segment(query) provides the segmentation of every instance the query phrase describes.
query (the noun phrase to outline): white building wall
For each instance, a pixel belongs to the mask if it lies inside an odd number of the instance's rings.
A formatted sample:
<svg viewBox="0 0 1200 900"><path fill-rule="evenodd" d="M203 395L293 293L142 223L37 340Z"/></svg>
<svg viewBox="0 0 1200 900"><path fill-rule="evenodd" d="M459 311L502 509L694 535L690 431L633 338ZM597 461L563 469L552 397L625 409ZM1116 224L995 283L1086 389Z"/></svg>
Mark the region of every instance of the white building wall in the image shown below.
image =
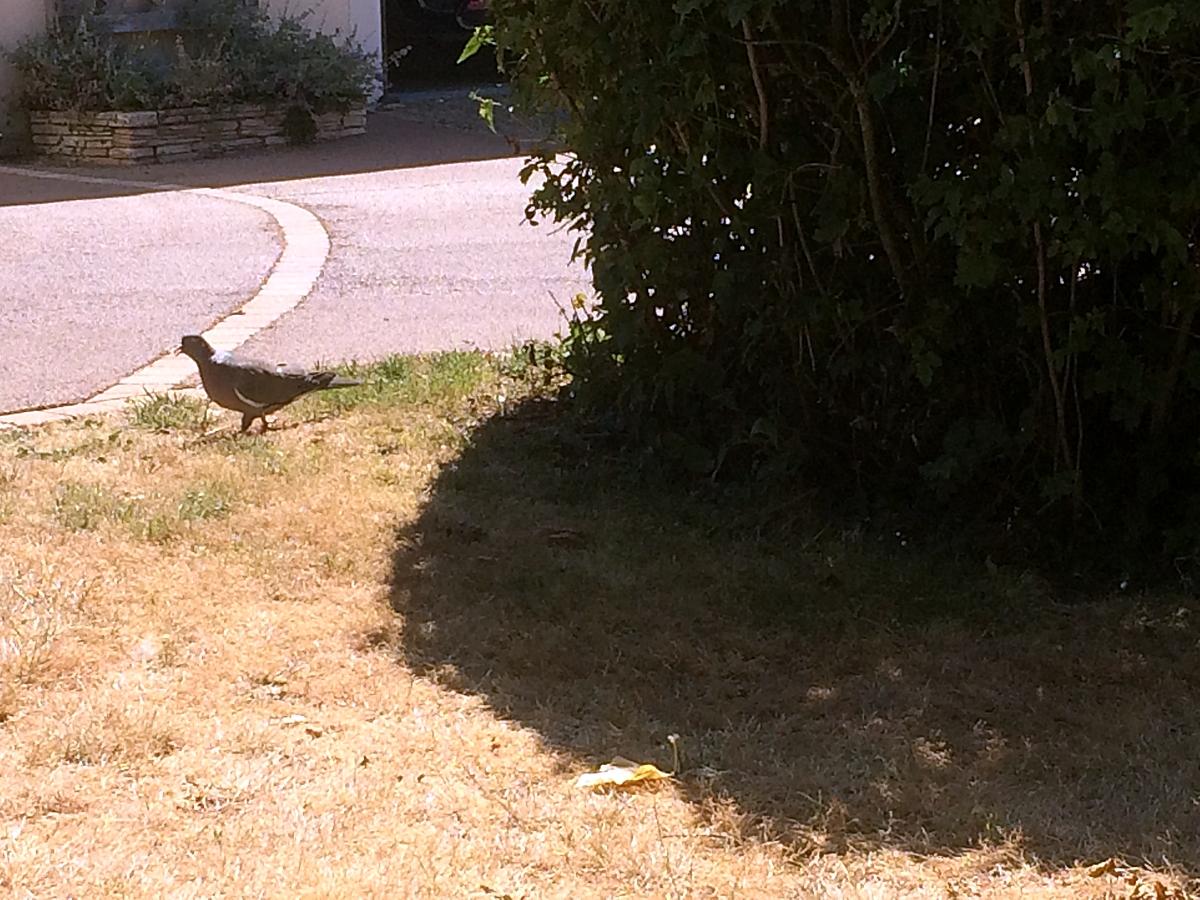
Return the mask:
<svg viewBox="0 0 1200 900"><path fill-rule="evenodd" d="M5 55L23 40L44 31L49 21L48 9L54 0L0 0L0 6L3 10L0 20L0 154L21 149L24 136L24 123L18 111L16 76Z"/></svg>
<svg viewBox="0 0 1200 900"><path fill-rule="evenodd" d="M297 15L308 12L305 24L314 29L355 41L379 60L380 72L382 72L383 40L382 0L260 0L260 4L275 15L285 12ZM369 99L374 100L378 98L378 93Z"/></svg>

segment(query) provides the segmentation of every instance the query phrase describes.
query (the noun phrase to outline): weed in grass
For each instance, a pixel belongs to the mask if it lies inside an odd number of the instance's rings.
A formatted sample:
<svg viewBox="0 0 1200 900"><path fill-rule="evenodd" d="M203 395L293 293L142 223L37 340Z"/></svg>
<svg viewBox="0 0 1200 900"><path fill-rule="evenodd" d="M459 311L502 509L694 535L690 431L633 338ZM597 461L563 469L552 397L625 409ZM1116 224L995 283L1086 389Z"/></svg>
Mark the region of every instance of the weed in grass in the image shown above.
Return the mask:
<svg viewBox="0 0 1200 900"><path fill-rule="evenodd" d="M357 563L351 556L334 551L322 553L318 559L321 569L327 576L344 576L353 573L357 567Z"/></svg>
<svg viewBox="0 0 1200 900"><path fill-rule="evenodd" d="M246 461L250 474L281 475L286 471L290 462L288 456L273 443L258 435L252 436L240 435L235 439L231 439L229 445Z"/></svg>
<svg viewBox="0 0 1200 900"><path fill-rule="evenodd" d="M158 512L131 521L131 528L134 534L141 539L156 543L164 543L176 537L180 531L180 524L178 518L166 513Z"/></svg>
<svg viewBox="0 0 1200 900"><path fill-rule="evenodd" d="M29 601L29 597L14 589L14 597L19 603L11 602L0 608L0 680L27 683L36 679L45 668L50 658L53 645L61 629L61 620L57 610L34 607Z"/></svg>
<svg viewBox="0 0 1200 900"><path fill-rule="evenodd" d="M42 585L24 586L13 583L8 585L7 596L0 599L0 681L13 681L26 683L36 680L43 672L51 655L53 644L62 629L63 617L69 607L78 605L78 597L64 604L64 597L54 595L63 588L56 584L52 590Z"/></svg>
<svg viewBox="0 0 1200 900"><path fill-rule="evenodd" d="M326 391L306 395L288 408L288 415L299 421L314 421L336 416L348 411L378 400L369 387L360 386Z"/></svg>
<svg viewBox="0 0 1200 900"><path fill-rule="evenodd" d="M482 384L492 368L481 354L459 351L451 351L431 356L425 378L425 384L429 402L437 404L457 404L465 399Z"/></svg>
<svg viewBox="0 0 1200 900"><path fill-rule="evenodd" d="M0 725L4 724L18 713L20 708L20 696L19 687L16 680L0 679Z"/></svg>
<svg viewBox="0 0 1200 900"><path fill-rule="evenodd" d="M70 579L57 577L51 568L37 578L30 575L7 578L0 589L0 724L18 713L27 687L48 679L56 661L56 645L62 635L85 609L91 585L86 579Z"/></svg>
<svg viewBox="0 0 1200 900"><path fill-rule="evenodd" d="M419 358L398 356L391 356L367 365L355 364L340 370L343 374L360 379L364 382L360 387L324 395L327 399L345 404L344 409L363 402L380 402L401 397L411 390L414 374L420 363Z"/></svg>
<svg viewBox="0 0 1200 900"><path fill-rule="evenodd" d="M129 406L131 422L138 427L161 432L202 429L207 421L208 403L199 398L181 394L161 393L148 393L145 397L131 399Z"/></svg>
<svg viewBox="0 0 1200 900"><path fill-rule="evenodd" d="M59 484L55 492L53 516L60 525L72 530L93 530L104 522L129 521L136 508L134 501L121 497L102 485L69 481Z"/></svg>
<svg viewBox="0 0 1200 900"><path fill-rule="evenodd" d="M60 461L73 455L74 450L70 448L59 448L43 449L32 446L32 442L20 442L16 447L15 455L19 460L28 458L41 460Z"/></svg>
<svg viewBox="0 0 1200 900"><path fill-rule="evenodd" d="M15 506L15 468L0 466L0 524L11 516Z"/></svg>
<svg viewBox="0 0 1200 900"><path fill-rule="evenodd" d="M178 509L179 519L190 522L199 520L223 518L229 514L236 498L236 491L228 482L218 481L207 481L202 484L188 489L179 501Z"/></svg>
<svg viewBox="0 0 1200 900"><path fill-rule="evenodd" d="M498 357L498 371L502 376L523 386L527 392L543 391L563 384L567 378L562 350L552 343L540 341L528 341L513 347L507 354Z"/></svg>
<svg viewBox="0 0 1200 900"><path fill-rule="evenodd" d="M93 511L97 504L76 503L69 515L71 521L86 522L90 528L102 519L117 519L126 523L133 535L140 539L156 543L164 543L178 536L184 524L226 518L233 509L237 496L237 489L227 481L218 479L205 479L189 487L172 503L155 494L148 503L131 503L127 499L116 514L96 515Z"/></svg>
<svg viewBox="0 0 1200 900"><path fill-rule="evenodd" d="M394 487L402 483L402 478L400 474L393 469L384 465L375 468L372 472L372 477L379 485L389 487ZM3 517L3 508L0 506L0 517Z"/></svg>
<svg viewBox="0 0 1200 900"><path fill-rule="evenodd" d="M105 458L105 454L119 448L128 446L127 442L123 441L121 433L117 431L110 432L106 435L89 434L81 429L89 426L95 428L98 423L92 419L83 419L79 425L80 430L71 433L69 438L75 441L67 446L56 446L47 448L36 446L32 440L17 443L15 457L19 459L29 459L58 462L73 458L91 458L101 460Z"/></svg>
<svg viewBox="0 0 1200 900"><path fill-rule="evenodd" d="M96 765L128 764L167 756L177 748L180 742L175 730L160 721L156 704L126 699L120 691L112 691L85 700L69 714L57 720L28 747L26 758L29 765L50 766L62 764Z"/></svg>
<svg viewBox="0 0 1200 900"><path fill-rule="evenodd" d="M339 413L366 405L375 406L395 404L429 406L456 413L463 400L489 382L495 380L498 374L494 361L488 356L479 353L460 351L409 357L390 357L368 365L353 365L340 368L340 372L363 380L363 385L346 389L319 392L302 398L296 406L300 415L311 418Z"/></svg>
<svg viewBox="0 0 1200 900"><path fill-rule="evenodd" d="M379 361L364 369L363 373L372 385L380 387L388 387L397 389L410 382L414 368L414 357L406 356L391 356ZM355 377L364 377L360 375Z"/></svg>

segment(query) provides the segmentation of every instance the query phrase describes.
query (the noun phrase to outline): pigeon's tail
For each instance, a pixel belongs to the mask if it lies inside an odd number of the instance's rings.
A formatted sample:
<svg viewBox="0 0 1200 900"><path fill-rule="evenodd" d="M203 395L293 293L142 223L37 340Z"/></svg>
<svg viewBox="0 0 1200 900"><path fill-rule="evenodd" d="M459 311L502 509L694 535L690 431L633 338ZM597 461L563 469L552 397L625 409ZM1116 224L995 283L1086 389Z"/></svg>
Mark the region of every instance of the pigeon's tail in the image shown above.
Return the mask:
<svg viewBox="0 0 1200 900"><path fill-rule="evenodd" d="M324 372L317 375L318 389L328 389L345 387L358 386L363 384L362 380L339 375L329 372Z"/></svg>

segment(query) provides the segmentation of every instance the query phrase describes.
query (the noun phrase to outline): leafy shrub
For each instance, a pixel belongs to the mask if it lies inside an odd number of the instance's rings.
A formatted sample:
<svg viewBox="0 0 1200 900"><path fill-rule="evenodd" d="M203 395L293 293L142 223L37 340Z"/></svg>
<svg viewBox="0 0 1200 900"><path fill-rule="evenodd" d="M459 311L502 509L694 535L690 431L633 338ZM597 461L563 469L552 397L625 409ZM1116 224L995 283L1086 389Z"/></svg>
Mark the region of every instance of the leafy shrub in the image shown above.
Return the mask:
<svg viewBox="0 0 1200 900"><path fill-rule="evenodd" d="M27 108L65 110L139 109L154 108L167 103L171 95L171 85L161 72L156 72L144 57L122 51L91 31L82 18L73 29L55 29L44 36L28 40L19 45L9 56L21 76L23 101Z"/></svg>
<svg viewBox="0 0 1200 900"><path fill-rule="evenodd" d="M244 101L285 100L318 111L344 107L363 100L377 76L379 61L351 39L343 42L336 37L310 30L304 24L310 13L286 14L274 22L263 9L233 0L205 0L183 7L180 23L193 38L199 52L220 61L226 69L230 93L235 99Z"/></svg>
<svg viewBox="0 0 1200 900"><path fill-rule="evenodd" d="M311 113L346 107L364 100L377 76L378 60L354 41L311 31L303 24L307 14L271 19L265 11L237 0L200 0L182 6L179 13L180 34L169 64L159 63L150 48L119 43L95 32L84 15L73 28L59 28L20 44L10 56L21 77L24 105L35 109L124 110L247 102L281 102Z"/></svg>
<svg viewBox="0 0 1200 900"><path fill-rule="evenodd" d="M577 320L567 339L577 398L588 407L616 412L632 433L678 464L703 473L757 472L780 481L807 473L837 494L944 517L953 509L1000 525L998 535L1025 531L1026 544L1100 534L1107 543L1193 556L1200 522L1200 364L1194 319L1200 302L1200 7L1182 0L1023 0L1001 5L989 0L690 0L564 4L549 0L495 0L495 41L525 110L565 114L559 136L571 152L557 161L550 150L531 160L525 176L541 178L530 207L579 228L600 302Z"/></svg>

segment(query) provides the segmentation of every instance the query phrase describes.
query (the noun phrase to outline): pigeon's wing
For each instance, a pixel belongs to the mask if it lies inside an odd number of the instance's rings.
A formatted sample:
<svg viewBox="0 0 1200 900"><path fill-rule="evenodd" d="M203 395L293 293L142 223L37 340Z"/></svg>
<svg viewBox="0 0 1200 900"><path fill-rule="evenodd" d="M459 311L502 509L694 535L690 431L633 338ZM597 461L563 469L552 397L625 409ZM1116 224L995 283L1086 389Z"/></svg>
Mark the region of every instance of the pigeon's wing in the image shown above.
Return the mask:
<svg viewBox="0 0 1200 900"><path fill-rule="evenodd" d="M252 409L268 411L287 404L304 394L323 387L329 373L312 373L297 367L274 366L255 360L239 360L227 362L230 372L230 385L239 400Z"/></svg>

